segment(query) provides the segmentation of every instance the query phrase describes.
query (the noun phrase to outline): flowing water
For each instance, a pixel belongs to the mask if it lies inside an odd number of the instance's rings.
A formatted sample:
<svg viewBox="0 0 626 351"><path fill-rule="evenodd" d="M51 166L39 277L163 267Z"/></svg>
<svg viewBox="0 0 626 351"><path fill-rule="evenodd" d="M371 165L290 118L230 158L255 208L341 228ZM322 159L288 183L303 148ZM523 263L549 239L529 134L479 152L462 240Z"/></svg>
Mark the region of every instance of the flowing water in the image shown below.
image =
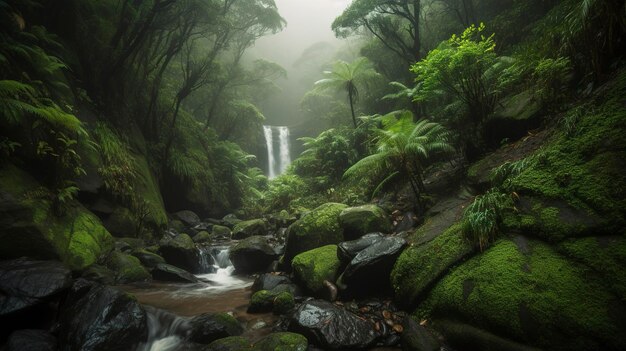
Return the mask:
<svg viewBox="0 0 626 351"><path fill-rule="evenodd" d="M234 268L229 259L227 247L214 247L201 250L201 262L213 265L214 273L196 275L202 282L188 284L155 282L121 287L126 291L134 295L147 309L149 335L147 343L139 347L138 351L172 351L178 349L190 328L189 318L205 313L225 312L230 313L244 325L246 330L244 335L254 341L269 333L271 327L277 319L273 314L248 314L246 310L251 292L249 288L252 283L252 279L233 275Z"/></svg>
<svg viewBox="0 0 626 351"><path fill-rule="evenodd" d="M272 127L263 125L264 134L268 156L268 177L271 179L275 177L275 163L273 143Z"/></svg>
<svg viewBox="0 0 626 351"><path fill-rule="evenodd" d="M291 162L290 149L290 132L288 127L284 126L273 127L264 125L263 128L268 156L268 177L272 179L281 174L284 173ZM278 154L276 156L274 136L274 129L278 130Z"/></svg>

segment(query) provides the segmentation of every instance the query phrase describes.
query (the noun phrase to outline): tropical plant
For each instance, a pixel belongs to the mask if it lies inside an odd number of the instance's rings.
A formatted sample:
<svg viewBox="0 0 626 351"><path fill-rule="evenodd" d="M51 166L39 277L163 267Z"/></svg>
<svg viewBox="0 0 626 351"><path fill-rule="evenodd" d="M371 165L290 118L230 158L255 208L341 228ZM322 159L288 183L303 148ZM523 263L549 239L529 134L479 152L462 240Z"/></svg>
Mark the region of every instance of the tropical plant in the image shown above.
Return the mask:
<svg viewBox="0 0 626 351"><path fill-rule="evenodd" d="M427 165L433 161L436 156L444 157L453 153L454 149L450 143L449 133L439 124L423 119L414 124L412 112L405 111L398 113L392 113L382 118L384 129L378 131L376 149L375 153L360 160L351 167L344 173L344 177L372 176L376 179L382 179L374 191L373 196L387 183L399 179L408 179L412 190L419 207L423 208L420 196L424 194L425 190L423 175Z"/></svg>
<svg viewBox="0 0 626 351"><path fill-rule="evenodd" d="M433 100L440 99L443 92L460 101L467 108L467 113L462 113L452 125L458 130L463 137L463 146L467 152L469 144L483 152L484 122L494 109L499 95L499 75L510 64L510 60L498 57L495 52L494 35L485 36L485 27L483 23L479 27L473 25L466 29L461 36L454 35L448 40L442 43L438 48L431 51L425 59L413 65L411 69L416 75L417 90L414 95L414 100L418 102L426 102Z"/></svg>
<svg viewBox="0 0 626 351"><path fill-rule="evenodd" d="M360 58L350 63L340 60L334 63L332 71L324 71L325 78L315 82L315 88L322 90L330 89L339 90L344 90L347 94L350 107L353 124L355 129L357 126L357 121L354 104L358 101L360 94L360 90L364 87L373 79L380 75L373 69L369 60L365 58Z"/></svg>
<svg viewBox="0 0 626 351"><path fill-rule="evenodd" d="M334 181L339 180L347 168L355 162L356 156L356 152L353 144L352 135L348 129L341 128L327 130L323 132L316 138L306 137L298 139L303 142L305 150L293 163L293 167L294 173L304 177L327 176Z"/></svg>
<svg viewBox="0 0 626 351"><path fill-rule="evenodd" d="M510 195L505 194L495 188L482 195L477 196L472 203L465 211L462 221L462 230L466 238L478 246L482 252L500 233L503 212L507 209L513 208L513 201Z"/></svg>

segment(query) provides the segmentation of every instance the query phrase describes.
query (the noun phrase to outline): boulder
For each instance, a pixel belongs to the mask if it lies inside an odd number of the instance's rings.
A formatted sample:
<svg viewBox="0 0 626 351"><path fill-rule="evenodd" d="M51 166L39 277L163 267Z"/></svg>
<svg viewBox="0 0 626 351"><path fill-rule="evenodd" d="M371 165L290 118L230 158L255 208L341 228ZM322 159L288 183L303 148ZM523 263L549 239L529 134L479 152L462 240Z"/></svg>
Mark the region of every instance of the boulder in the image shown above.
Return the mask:
<svg viewBox="0 0 626 351"><path fill-rule="evenodd" d="M410 211L407 211L400 216L397 220L397 224L395 227L395 233L399 233L411 230L417 226L419 222L416 214Z"/></svg>
<svg viewBox="0 0 626 351"><path fill-rule="evenodd" d="M57 341L55 337L47 331L43 330L29 329L15 331L11 334L3 350L8 351L57 351Z"/></svg>
<svg viewBox="0 0 626 351"><path fill-rule="evenodd" d="M40 199L28 194L40 193L43 187L27 173L12 165L5 165L0 167L0 243L0 258L11 259L25 256L40 260L58 259L65 263L70 269L81 270L96 262L100 256L112 250L114 242L110 234L102 225L99 219L76 201L68 201L65 215L60 217L53 213L51 201L46 199L49 194L45 194Z"/></svg>
<svg viewBox="0 0 626 351"><path fill-rule="evenodd" d="M217 340L209 344L209 345L202 349L202 351L236 351L249 350L252 344L247 338L239 336L231 336L233 337L228 337Z"/></svg>
<svg viewBox="0 0 626 351"><path fill-rule="evenodd" d="M428 295L428 299L420 304L420 309L428 310L436 329L460 343L471 339L473 345L485 345L492 334L502 339L512 340L542 349L557 350L615 350L626 349L625 318L626 308L604 279L588 267L559 254L554 248L543 242L521 237L499 240L481 254L459 264L436 283ZM471 325L472 329L458 328L459 324ZM440 323L451 320L456 323Z"/></svg>
<svg viewBox="0 0 626 351"><path fill-rule="evenodd" d="M303 252L327 245L333 244L337 244L345 240L339 222L339 215L347 206L343 204L335 203L326 203L313 210L289 226L283 260L284 264L290 267L292 261L295 256Z"/></svg>
<svg viewBox="0 0 626 351"><path fill-rule="evenodd" d="M319 248L304 252L296 256L292 262L292 267L295 279L299 282L309 291L315 296L320 297L325 295L326 286L323 281L335 282L338 274L340 263L337 257L337 245L328 245Z"/></svg>
<svg viewBox="0 0 626 351"><path fill-rule="evenodd" d="M168 264L161 263L156 265L152 271L152 278L159 281L184 282L195 283L199 281L194 275L184 270Z"/></svg>
<svg viewBox="0 0 626 351"><path fill-rule="evenodd" d="M61 312L58 336L60 350L81 351L104 350L125 350L134 349L141 343L145 342L147 337L147 323L146 312L138 302L130 295L116 289L79 279L73 285Z"/></svg>
<svg viewBox="0 0 626 351"><path fill-rule="evenodd" d="M255 280L251 288L252 291L255 292L261 290L271 290L277 286L283 284L291 284L291 281L288 276L271 273L265 273L258 276Z"/></svg>
<svg viewBox="0 0 626 351"><path fill-rule="evenodd" d="M188 210L184 210L174 213L173 216L174 218L182 222L185 226L190 227L192 227L200 223L201 221L198 215L192 211Z"/></svg>
<svg viewBox="0 0 626 351"><path fill-rule="evenodd" d="M267 234L267 227L265 222L261 219L252 219L254 220L243 221L236 224L233 228L232 235L232 239L239 240L247 238L251 236L261 236Z"/></svg>
<svg viewBox="0 0 626 351"><path fill-rule="evenodd" d="M281 315L286 314L294 308L295 304L294 296L289 292L280 292L274 299L273 302L273 306L272 310L274 314Z"/></svg>
<svg viewBox="0 0 626 351"><path fill-rule="evenodd" d="M208 344L216 340L227 337L241 335L243 332L243 328L240 324L234 317L227 313L215 313L213 314L205 313L191 319L191 329L188 336L189 340L195 343Z"/></svg>
<svg viewBox="0 0 626 351"><path fill-rule="evenodd" d="M362 206L346 208L340 213L339 220L344 232L344 238L347 240L354 240L368 233L377 232L389 233L392 231L392 227L388 217L383 209L375 205L364 205Z"/></svg>
<svg viewBox="0 0 626 351"><path fill-rule="evenodd" d="M441 346L438 340L424 327L419 324L410 317L406 317L402 323L403 331L401 335L402 351L440 351Z"/></svg>
<svg viewBox="0 0 626 351"><path fill-rule="evenodd" d="M266 238L261 236L252 236L241 241L230 250L229 256L237 272L243 273L264 272L276 257L275 251L268 243Z"/></svg>
<svg viewBox="0 0 626 351"><path fill-rule="evenodd" d="M258 341L253 346L253 350L258 351L274 351L278 350L283 351L306 351L308 347L308 340L303 336L299 334L287 332L279 332L270 334Z"/></svg>
<svg viewBox="0 0 626 351"><path fill-rule="evenodd" d="M35 261L24 258L13 260L0 262L0 317L8 315L49 301L56 296L68 289L72 283L70 270L65 267L62 263L55 261Z"/></svg>
<svg viewBox="0 0 626 351"><path fill-rule="evenodd" d="M81 278L99 283L105 285L115 285L116 283L115 275L117 275L113 271L106 267L96 264L94 264L84 269L81 275Z"/></svg>
<svg viewBox="0 0 626 351"><path fill-rule="evenodd" d="M165 263L164 258L154 253L144 249L137 249L132 252L132 255L139 259L142 265L149 268L153 268L160 264Z"/></svg>
<svg viewBox="0 0 626 351"><path fill-rule="evenodd" d="M329 302L321 300L311 300L303 303L299 306L290 318L288 329L289 331L301 334L307 338L309 342L324 349L340 350L355 349L365 349L373 345L379 335L376 331L374 323L368 320L364 319Z"/></svg>
<svg viewBox="0 0 626 351"><path fill-rule="evenodd" d="M198 244L203 243L209 243L215 240L217 236L214 234L210 233L207 231L200 231L193 237L193 241Z"/></svg>
<svg viewBox="0 0 626 351"><path fill-rule="evenodd" d="M212 234L218 238L223 239L229 239L231 236L231 231L228 227L220 225L214 225L212 228Z"/></svg>
<svg viewBox="0 0 626 351"><path fill-rule="evenodd" d="M278 295L274 293L267 290L260 290L252 295L247 311L249 313L261 313L273 311L274 299Z"/></svg>
<svg viewBox="0 0 626 351"><path fill-rule="evenodd" d="M107 267L115 272L116 282L122 284L133 282L150 280L152 275L142 266L138 258L134 256L116 251L114 251L109 256L107 260Z"/></svg>
<svg viewBox="0 0 626 351"><path fill-rule="evenodd" d="M159 247L159 252L168 264L184 269L192 273L204 273L202 265L199 251L195 244L189 235L183 233L166 242Z"/></svg>
<svg viewBox="0 0 626 351"><path fill-rule="evenodd" d="M238 223L242 221L242 220L237 218L236 215L232 214L228 214L222 218L222 223L226 226L230 228L232 228Z"/></svg>
<svg viewBox="0 0 626 351"><path fill-rule="evenodd" d="M346 265L361 251L373 244L383 239L384 235L381 233L371 233L365 235L358 239L344 242L340 243L337 247L337 256L342 264Z"/></svg>
<svg viewBox="0 0 626 351"><path fill-rule="evenodd" d="M347 285L349 291L354 294L360 294L384 291L389 288L389 275L398 257L407 244L405 239L397 237L386 237L369 246L358 253L346 268L340 278L341 284Z"/></svg>
<svg viewBox="0 0 626 351"><path fill-rule="evenodd" d="M395 301L401 306L408 309L415 307L418 302L423 299L433 284L452 267L467 258L473 256L476 250L473 245L464 238L460 225L455 225L449 228L432 240L424 244L411 246L404 250L397 260L393 268L390 279L394 292Z"/></svg>

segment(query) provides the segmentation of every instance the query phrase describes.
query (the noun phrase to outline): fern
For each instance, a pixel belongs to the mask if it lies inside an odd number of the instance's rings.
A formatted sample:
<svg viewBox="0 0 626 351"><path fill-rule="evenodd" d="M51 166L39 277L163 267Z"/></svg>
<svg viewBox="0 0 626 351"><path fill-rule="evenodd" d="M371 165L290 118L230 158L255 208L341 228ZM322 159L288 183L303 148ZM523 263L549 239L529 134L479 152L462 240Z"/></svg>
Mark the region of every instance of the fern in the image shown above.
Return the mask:
<svg viewBox="0 0 626 351"><path fill-rule="evenodd" d="M500 234L502 217L503 212L507 209L513 208L513 201L510 196L501 192L497 189L492 189L486 193L475 198L472 204L468 206L464 213L462 221L462 229L465 237L475 244L482 251Z"/></svg>

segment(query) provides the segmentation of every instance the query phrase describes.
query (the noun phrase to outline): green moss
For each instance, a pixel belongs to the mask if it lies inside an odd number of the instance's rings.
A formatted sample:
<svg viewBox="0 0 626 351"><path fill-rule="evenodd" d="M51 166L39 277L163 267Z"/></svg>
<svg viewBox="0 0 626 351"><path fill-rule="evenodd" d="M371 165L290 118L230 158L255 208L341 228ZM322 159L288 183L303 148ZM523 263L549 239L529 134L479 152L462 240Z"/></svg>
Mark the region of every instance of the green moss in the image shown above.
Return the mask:
<svg viewBox="0 0 626 351"><path fill-rule="evenodd" d="M424 295L433 284L454 265L460 261L470 256L475 252L475 248L463 237L460 224L456 224L434 239L420 246L411 246L404 250L397 260L391 273L391 284L394 290L395 301L404 306L414 306Z"/></svg>
<svg viewBox="0 0 626 351"><path fill-rule="evenodd" d="M207 346L202 350L207 351L239 351L246 350L250 349L252 345L248 339L244 337L238 336L231 336L214 341Z"/></svg>
<svg viewBox="0 0 626 351"><path fill-rule="evenodd" d="M264 220L260 219L254 219L240 222L236 224L233 228L232 235L233 239L243 239L251 236L260 235L267 235L267 228Z"/></svg>
<svg viewBox="0 0 626 351"><path fill-rule="evenodd" d="M285 251L285 262L289 264L293 258L300 253L326 245L339 243L344 240L339 221L339 215L348 205L336 203L326 203L308 213L289 227Z"/></svg>
<svg viewBox="0 0 626 351"><path fill-rule="evenodd" d="M272 311L273 307L274 299L277 295L267 290L260 290L253 294L251 298L247 311L249 313L260 313Z"/></svg>
<svg viewBox="0 0 626 351"><path fill-rule="evenodd" d="M114 251L109 255L106 266L116 272L116 281L119 283L125 283L150 280L152 275L142 266L138 258L133 256L116 251Z"/></svg>
<svg viewBox="0 0 626 351"><path fill-rule="evenodd" d="M295 304L294 298L292 294L286 291L283 291L277 295L274 299L273 304L273 314L286 314L294 308Z"/></svg>
<svg viewBox="0 0 626 351"><path fill-rule="evenodd" d="M308 347L308 340L303 336L299 334L288 332L279 332L270 334L254 344L253 350L258 351L305 351Z"/></svg>
<svg viewBox="0 0 626 351"><path fill-rule="evenodd" d="M158 234L167 227L168 220L163 201L158 184L150 168L146 159L143 155L134 154L137 177L133 186L133 190L137 193L137 197L142 200L145 207L144 209L147 214L146 220L148 228Z"/></svg>
<svg viewBox="0 0 626 351"><path fill-rule="evenodd" d="M500 240L491 248L456 268L436 285L425 302L416 313L419 317L455 319L519 341L549 349L586 350L601 349L600 344L616 350L626 345L626 337L620 330L619 316L611 316L611 308L620 304L587 269L567 260L542 242L528 242L528 256L519 250L516 244L508 240Z"/></svg>
<svg viewBox="0 0 626 351"><path fill-rule="evenodd" d="M292 262L292 268L296 279L301 282L310 291L316 295L321 296L325 289L323 282L327 280L335 283L340 265L340 261L337 257L337 245L328 245L319 248L304 252L296 256Z"/></svg>
<svg viewBox="0 0 626 351"><path fill-rule="evenodd" d="M589 267L602 278L602 279L620 299L626 300L626 267L626 238L619 236L611 236L609 237L590 237L578 239L569 239L559 244L557 248L560 252L576 261Z"/></svg>
<svg viewBox="0 0 626 351"><path fill-rule="evenodd" d="M512 180L513 187L520 193L536 196L550 200L559 199L578 209L597 214L601 217L607 219L603 225L618 230L626 225L626 199L624 195L626 187L626 175L623 162L626 157L626 141L623 137L623 132L626 128L626 108L622 100L626 89L623 82L611 89L611 93L592 103L574 108L570 113L580 115L574 132L560 131L540 150L533 157L533 163Z"/></svg>
<svg viewBox="0 0 626 351"><path fill-rule="evenodd" d="M346 208L341 212L339 217L341 225L344 229L344 236L346 240L354 240L368 233L377 232L389 233L392 228L386 213L383 209L375 205L364 205L362 206Z"/></svg>

